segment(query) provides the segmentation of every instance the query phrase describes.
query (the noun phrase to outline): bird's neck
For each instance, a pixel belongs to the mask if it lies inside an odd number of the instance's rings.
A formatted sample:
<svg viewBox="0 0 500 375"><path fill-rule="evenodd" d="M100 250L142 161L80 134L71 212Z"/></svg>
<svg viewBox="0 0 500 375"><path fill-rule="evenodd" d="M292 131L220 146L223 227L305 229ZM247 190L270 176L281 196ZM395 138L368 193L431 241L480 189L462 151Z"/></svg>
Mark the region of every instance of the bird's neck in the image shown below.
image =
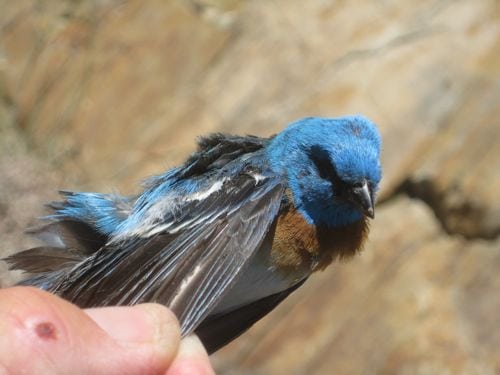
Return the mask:
<svg viewBox="0 0 500 375"><path fill-rule="evenodd" d="M292 194L294 205L307 223L320 227L331 228L342 228L357 222L364 217L362 213L349 204L338 200L333 196L331 187L328 185L322 189L316 185L316 194L312 193Z"/></svg>
<svg viewBox="0 0 500 375"><path fill-rule="evenodd" d="M334 228L342 228L357 222L363 218L363 214L346 203L338 203L332 202L324 205L321 209L308 212L307 213L312 220L311 221L316 225L320 227L336 229Z"/></svg>
<svg viewBox="0 0 500 375"><path fill-rule="evenodd" d="M362 249L369 230L367 218L362 217L358 220L344 226L332 227L321 225L312 225L307 222L302 214L291 205L283 206L277 223L272 250L273 261L277 268L282 270L308 268L312 271L325 269L334 259L347 259L353 256Z"/></svg>

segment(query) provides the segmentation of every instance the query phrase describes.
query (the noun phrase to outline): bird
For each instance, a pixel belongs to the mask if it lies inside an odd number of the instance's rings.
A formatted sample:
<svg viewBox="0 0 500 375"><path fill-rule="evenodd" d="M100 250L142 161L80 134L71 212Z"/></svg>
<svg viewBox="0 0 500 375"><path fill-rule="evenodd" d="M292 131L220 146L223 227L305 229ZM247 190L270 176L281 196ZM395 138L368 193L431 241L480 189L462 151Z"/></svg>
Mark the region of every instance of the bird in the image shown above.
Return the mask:
<svg viewBox="0 0 500 375"><path fill-rule="evenodd" d="M197 149L179 166L145 180L140 193L130 196L84 192L59 191L63 200L47 204L49 214L41 218L40 224L27 230L44 244L5 258L10 268L24 270L30 276L19 284L34 286L55 294L83 308L156 302L167 306L175 313L180 323L182 335L197 334L209 353L213 353L239 336L303 284L314 272L322 270L336 260L351 258L362 250L369 231L369 221L374 218L374 206L382 175L380 159L381 137L375 123L361 115L349 115L335 118L309 117L293 122L276 135L269 137L241 136L218 133L199 138Z"/></svg>

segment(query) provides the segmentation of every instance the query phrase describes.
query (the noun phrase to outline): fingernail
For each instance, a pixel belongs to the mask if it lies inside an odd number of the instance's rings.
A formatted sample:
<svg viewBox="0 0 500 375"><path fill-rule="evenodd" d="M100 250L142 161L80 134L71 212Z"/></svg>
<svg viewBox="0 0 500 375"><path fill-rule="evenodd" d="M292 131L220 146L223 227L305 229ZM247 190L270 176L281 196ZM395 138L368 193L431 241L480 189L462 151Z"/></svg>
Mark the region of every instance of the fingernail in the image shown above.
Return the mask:
<svg viewBox="0 0 500 375"><path fill-rule="evenodd" d="M134 345L151 343L155 345L161 346L165 345L170 347L173 343L177 343L180 338L180 332L178 323L173 313L163 306L156 304L145 304L132 307L110 307L89 309L85 310L88 315L111 337L122 344L129 344Z"/></svg>
<svg viewBox="0 0 500 375"><path fill-rule="evenodd" d="M203 345L197 336L191 335L182 339L177 356L167 372L167 375L182 375L186 374L209 375L215 374L210 362L208 355Z"/></svg>

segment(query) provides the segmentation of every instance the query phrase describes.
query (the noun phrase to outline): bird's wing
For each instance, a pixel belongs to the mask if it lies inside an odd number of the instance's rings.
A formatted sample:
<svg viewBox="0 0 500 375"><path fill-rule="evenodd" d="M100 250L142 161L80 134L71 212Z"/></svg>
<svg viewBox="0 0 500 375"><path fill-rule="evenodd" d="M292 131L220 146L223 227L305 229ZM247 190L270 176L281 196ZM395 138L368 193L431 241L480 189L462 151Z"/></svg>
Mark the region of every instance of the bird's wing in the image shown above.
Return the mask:
<svg viewBox="0 0 500 375"><path fill-rule="evenodd" d="M306 281L307 277L284 291L263 298L228 312L211 316L202 322L195 332L203 343L209 354L213 353L248 330L251 326L278 306L282 301L298 288Z"/></svg>
<svg viewBox="0 0 500 375"><path fill-rule="evenodd" d="M179 201L166 203L158 199L158 206L149 208L148 217L143 217L137 224L120 234L104 247L69 271L65 276L52 286L50 290L81 306L128 305L144 302L159 302L171 308L180 320L183 334L190 334L218 303L238 277L249 260L263 242L276 218L283 192L281 179L270 174L266 175L251 168L240 168L234 172L223 171L224 179L218 179L207 189L184 197ZM167 210L162 217L160 208Z"/></svg>

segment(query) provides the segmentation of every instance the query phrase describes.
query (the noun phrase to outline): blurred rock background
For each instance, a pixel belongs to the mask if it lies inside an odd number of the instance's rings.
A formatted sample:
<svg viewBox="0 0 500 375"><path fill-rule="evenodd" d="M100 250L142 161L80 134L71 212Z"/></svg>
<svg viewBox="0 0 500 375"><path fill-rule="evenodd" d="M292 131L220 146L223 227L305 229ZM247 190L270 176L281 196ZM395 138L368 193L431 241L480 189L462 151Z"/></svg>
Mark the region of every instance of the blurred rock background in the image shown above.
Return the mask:
<svg viewBox="0 0 500 375"><path fill-rule="evenodd" d="M312 115L332 116L362 112L379 124L384 140L384 181L369 243L363 254L349 264L338 264L310 279L306 285L241 338L212 357L219 374L500 374L500 87L500 2L493 0L350 1L300 0L125 1L121 0L0 0L0 254L5 255L30 244L21 231L43 212L42 202L56 198L56 189L135 192L141 178L173 166L193 150L195 136L215 131L243 134L271 135L296 118ZM1 283L6 286L17 277L0 264Z"/></svg>

